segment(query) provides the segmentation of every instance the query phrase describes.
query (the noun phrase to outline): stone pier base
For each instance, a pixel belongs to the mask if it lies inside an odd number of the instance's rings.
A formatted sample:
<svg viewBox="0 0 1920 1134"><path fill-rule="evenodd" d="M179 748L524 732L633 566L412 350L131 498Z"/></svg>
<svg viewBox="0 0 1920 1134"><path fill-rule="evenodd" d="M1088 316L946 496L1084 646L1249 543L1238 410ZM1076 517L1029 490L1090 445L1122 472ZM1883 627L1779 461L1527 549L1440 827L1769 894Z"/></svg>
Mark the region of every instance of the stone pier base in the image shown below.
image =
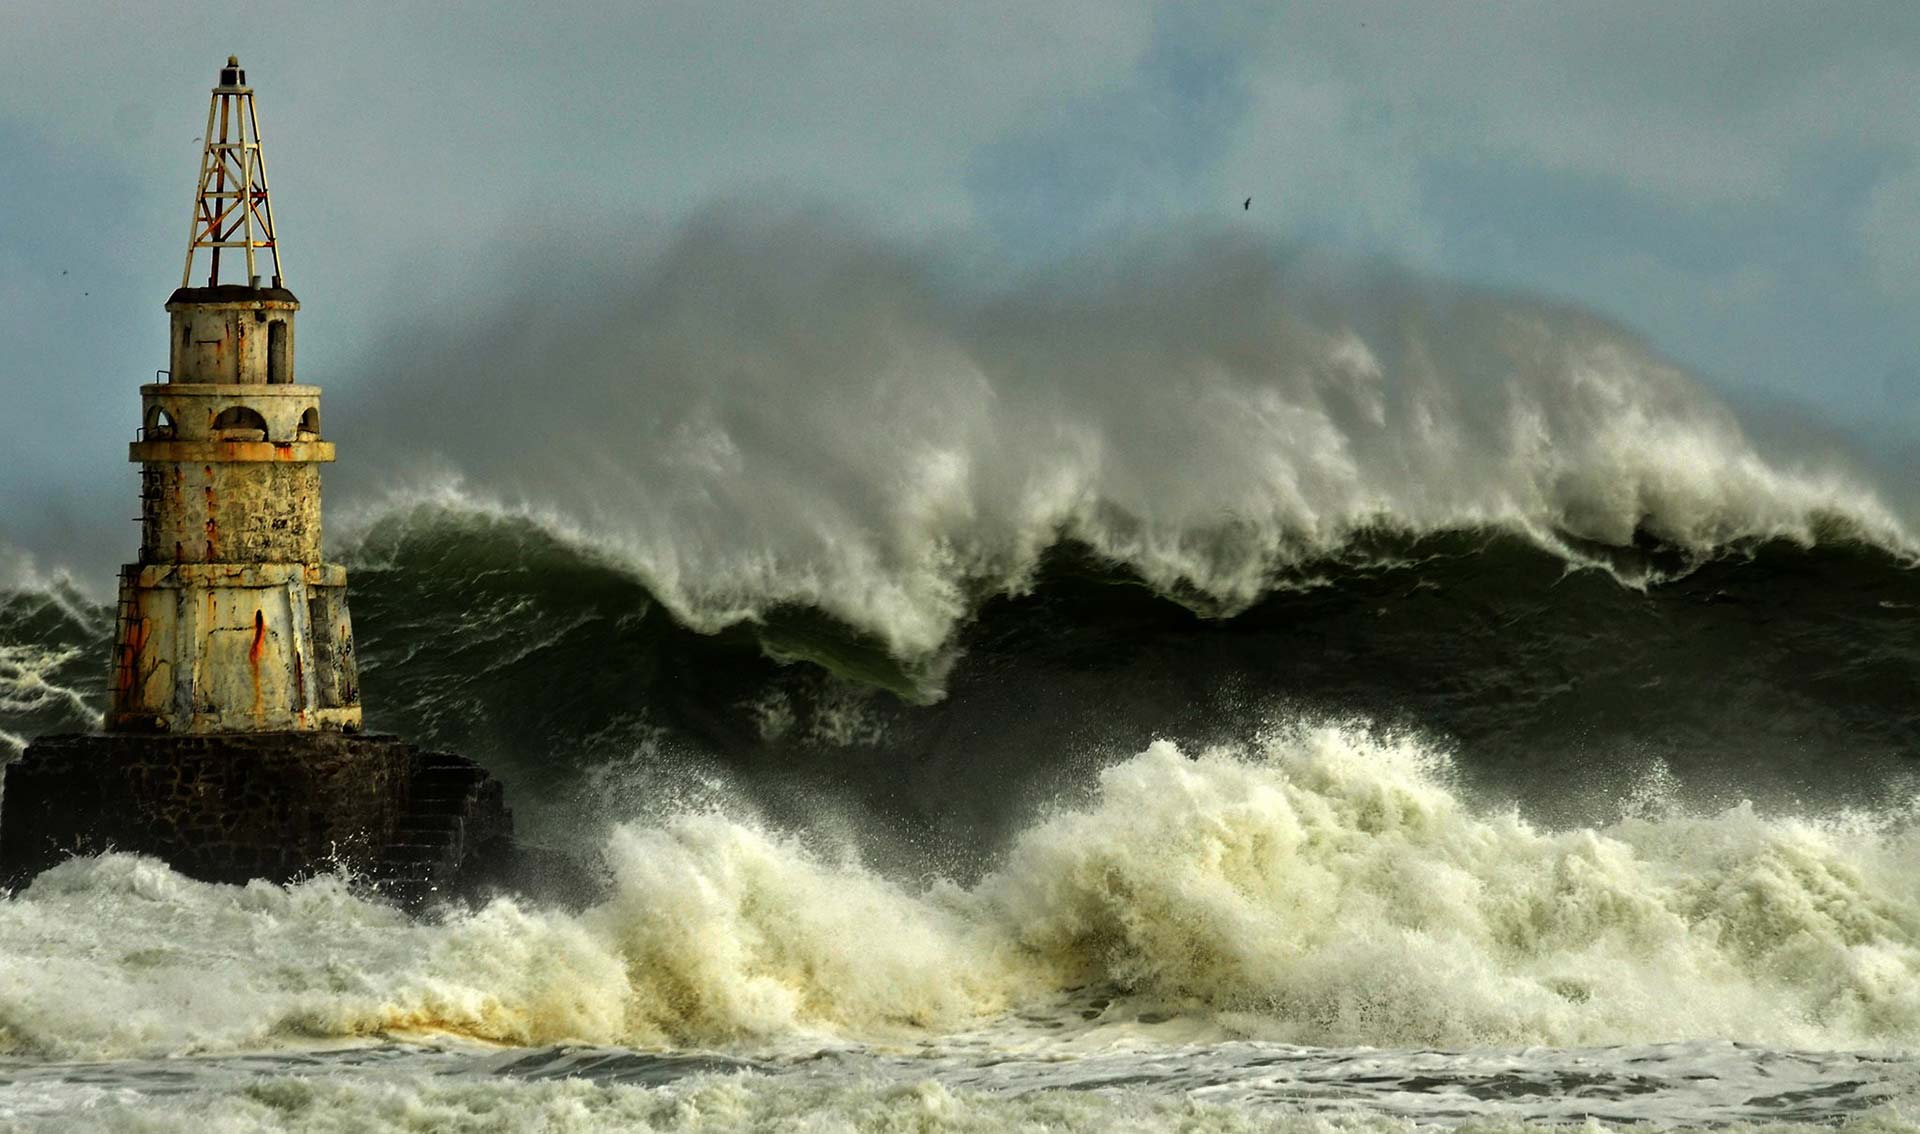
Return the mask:
<svg viewBox="0 0 1920 1134"><path fill-rule="evenodd" d="M207 881L237 883L259 878L282 883L343 866L403 904L411 906L473 886L510 855L512 820L499 783L464 757L423 751L392 736L289 732L215 735L66 735L40 738L6 770L0 802L0 885L18 886L68 856L114 850L154 855L184 874Z"/></svg>

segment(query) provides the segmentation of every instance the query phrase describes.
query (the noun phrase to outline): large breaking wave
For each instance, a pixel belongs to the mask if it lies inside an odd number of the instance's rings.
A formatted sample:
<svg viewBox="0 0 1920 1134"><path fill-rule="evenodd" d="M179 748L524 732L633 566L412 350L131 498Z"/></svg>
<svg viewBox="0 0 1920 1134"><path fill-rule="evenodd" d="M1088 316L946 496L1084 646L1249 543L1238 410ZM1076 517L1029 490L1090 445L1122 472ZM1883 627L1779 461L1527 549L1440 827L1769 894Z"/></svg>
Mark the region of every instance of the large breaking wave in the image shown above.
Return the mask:
<svg viewBox="0 0 1920 1134"><path fill-rule="evenodd" d="M1244 610L1292 566L1338 553L1364 534L1497 529L1574 562L1612 564L1610 550L1649 540L1692 556L1748 541L1856 538L1910 555L1916 546L1905 520L1843 453L1756 446L1727 405L1625 332L1577 311L1209 236L1136 245L983 291L958 288L948 257L879 243L829 216L786 213L758 223L722 216L689 225L660 256L628 269L558 278L539 269L485 317L412 328L380 352L382 372L352 385L344 476L355 488L392 484L396 458L466 504L505 502L627 567L685 624L708 632L786 605L819 610L907 658L938 652L988 593L1022 589L1048 550L1069 542L1215 614Z"/></svg>

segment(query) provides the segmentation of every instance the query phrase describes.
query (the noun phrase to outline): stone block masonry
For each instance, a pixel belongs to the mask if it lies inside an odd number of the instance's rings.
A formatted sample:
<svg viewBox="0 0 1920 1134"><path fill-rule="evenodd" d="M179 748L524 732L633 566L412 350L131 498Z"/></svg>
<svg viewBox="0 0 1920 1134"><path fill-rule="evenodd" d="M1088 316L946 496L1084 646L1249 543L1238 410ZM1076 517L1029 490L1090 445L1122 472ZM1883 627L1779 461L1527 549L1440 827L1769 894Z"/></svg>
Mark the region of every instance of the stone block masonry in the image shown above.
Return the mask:
<svg viewBox="0 0 1920 1134"><path fill-rule="evenodd" d="M5 771L5 820L0 829L0 884L15 888L71 855L115 850L157 856L181 872L206 881L240 883L258 878L282 884L339 866L352 871L405 906L472 888L507 854L512 822L500 785L474 763L456 755L423 751L395 737L321 732L169 736L67 735L40 738Z"/></svg>

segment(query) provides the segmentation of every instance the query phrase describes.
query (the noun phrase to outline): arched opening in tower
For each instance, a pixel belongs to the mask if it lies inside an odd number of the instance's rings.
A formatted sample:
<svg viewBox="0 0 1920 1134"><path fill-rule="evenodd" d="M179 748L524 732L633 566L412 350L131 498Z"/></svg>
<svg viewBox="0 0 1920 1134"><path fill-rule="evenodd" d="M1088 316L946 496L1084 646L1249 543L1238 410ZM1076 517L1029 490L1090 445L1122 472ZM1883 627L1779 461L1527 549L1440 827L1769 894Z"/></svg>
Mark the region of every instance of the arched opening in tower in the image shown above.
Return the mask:
<svg viewBox="0 0 1920 1134"><path fill-rule="evenodd" d="M172 418L163 408L155 406L148 411L144 427L144 440L171 440L175 435L175 424Z"/></svg>
<svg viewBox="0 0 1920 1134"><path fill-rule="evenodd" d="M257 411L245 406L232 406L221 412L214 420L212 428L215 439L230 441L263 441L267 439L268 427L264 417Z"/></svg>

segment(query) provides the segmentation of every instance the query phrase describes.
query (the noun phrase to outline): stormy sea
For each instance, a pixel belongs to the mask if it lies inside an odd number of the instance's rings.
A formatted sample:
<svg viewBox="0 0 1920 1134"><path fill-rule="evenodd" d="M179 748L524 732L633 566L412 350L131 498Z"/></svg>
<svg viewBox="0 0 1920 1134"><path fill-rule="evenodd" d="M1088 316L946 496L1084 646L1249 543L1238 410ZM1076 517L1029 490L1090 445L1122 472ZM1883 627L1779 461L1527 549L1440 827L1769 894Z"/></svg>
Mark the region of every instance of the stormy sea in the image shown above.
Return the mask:
<svg viewBox="0 0 1920 1134"><path fill-rule="evenodd" d="M205 885L125 853L67 860L0 901L0 1130L219 1131L1920 1130L1920 547L1901 488L1839 442L1740 406L1606 322L1545 303L1258 255L1140 253L1084 275L958 296L913 256L779 229L747 238L693 231L627 286L541 296L399 348L384 389L333 411L343 464L328 473L330 548L349 569L368 726L477 758L506 783L522 837L590 862L604 895L502 894L408 918L340 869L286 887ZM113 613L99 580L20 559L0 588L0 753L99 721ZM443 467L380 464L406 446L446 455Z"/></svg>

